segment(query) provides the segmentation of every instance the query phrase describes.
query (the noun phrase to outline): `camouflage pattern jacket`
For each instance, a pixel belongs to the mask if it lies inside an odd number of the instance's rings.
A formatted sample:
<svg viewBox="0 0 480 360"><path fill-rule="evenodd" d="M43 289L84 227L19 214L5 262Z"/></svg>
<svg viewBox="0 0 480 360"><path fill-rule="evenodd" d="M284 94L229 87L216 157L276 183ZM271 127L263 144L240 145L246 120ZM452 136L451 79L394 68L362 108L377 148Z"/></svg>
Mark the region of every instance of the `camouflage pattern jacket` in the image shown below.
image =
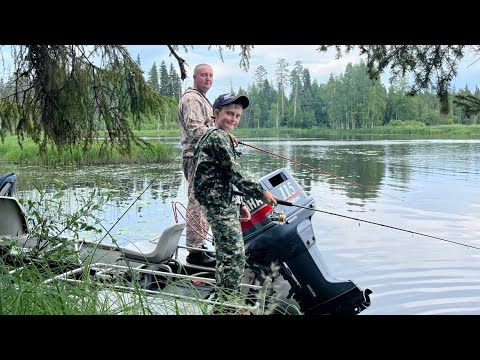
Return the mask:
<svg viewBox="0 0 480 360"><path fill-rule="evenodd" d="M232 139L228 133L221 129L214 128L208 131L199 141L195 149L196 165L196 170L194 178L194 194L199 203L208 207L227 207L231 205L233 200L233 184L239 190L252 197L258 199L262 197L265 191L258 182L242 174L240 166L236 158L237 157Z"/></svg>
<svg viewBox="0 0 480 360"><path fill-rule="evenodd" d="M181 97L178 108L178 121L180 125L181 133L181 143L183 150L182 157L189 157L193 156L195 146L197 142L208 129L214 126L213 113L213 107L209 100L204 95L194 88L189 87Z"/></svg>

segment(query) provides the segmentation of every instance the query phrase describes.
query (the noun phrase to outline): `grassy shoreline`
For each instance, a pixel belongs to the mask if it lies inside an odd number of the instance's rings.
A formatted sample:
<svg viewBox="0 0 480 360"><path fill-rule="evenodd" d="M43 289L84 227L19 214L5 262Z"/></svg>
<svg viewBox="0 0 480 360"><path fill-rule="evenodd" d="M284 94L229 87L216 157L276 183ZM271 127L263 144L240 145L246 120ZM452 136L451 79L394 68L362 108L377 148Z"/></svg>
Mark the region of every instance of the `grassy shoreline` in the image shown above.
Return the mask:
<svg viewBox="0 0 480 360"><path fill-rule="evenodd" d="M22 142L23 150L19 145L16 136L10 136L5 138L4 143L0 142L0 161L3 163L10 163L22 165L68 166L73 165L79 166L84 165L119 164L144 163L164 163L170 161L179 151L168 144L164 144L157 142L151 142L152 149L143 148L132 144L132 151L131 156L125 156L121 154L115 149L110 152L101 151L101 144L94 144L87 152L83 153L82 148L78 146L60 153L51 146L48 146L45 156L41 156L37 145L31 140L26 140Z"/></svg>
<svg viewBox="0 0 480 360"><path fill-rule="evenodd" d="M37 147L32 140L28 139L22 142L23 150L19 146L17 136L7 136L0 144L0 160L4 163L11 163L23 165L43 165L47 166L116 164L143 163L166 163L179 152L173 146L156 141L149 142L152 146L152 150L142 148L138 146L132 145L132 156L125 156L114 150L109 153L102 152L100 144L95 144L84 154L79 146L60 153L48 145L46 156L41 157ZM399 139L480 139L480 125L452 125L422 126L415 123L401 126L386 126L370 128L339 130L324 128L312 128L308 129L290 128L240 129L234 130L234 135L238 137L265 138L316 138L329 137L333 140L342 140L357 137L377 137ZM169 130L150 130L134 131L135 135L146 140L170 137L180 137L180 129Z"/></svg>
<svg viewBox="0 0 480 360"><path fill-rule="evenodd" d="M401 136L422 136L439 138L444 136L447 140L453 137L466 139L473 138L480 138L480 125L451 125L423 126L418 123L408 124L401 126L385 126L370 128L366 128L339 130L321 127L315 127L307 129L295 128L284 128L238 129L233 132L238 136L243 136L274 137L282 135L308 137L314 138L324 136L352 136L356 135L363 136L384 136L388 135ZM180 136L180 129L175 130L153 130L135 131L136 135L142 137L176 137Z"/></svg>

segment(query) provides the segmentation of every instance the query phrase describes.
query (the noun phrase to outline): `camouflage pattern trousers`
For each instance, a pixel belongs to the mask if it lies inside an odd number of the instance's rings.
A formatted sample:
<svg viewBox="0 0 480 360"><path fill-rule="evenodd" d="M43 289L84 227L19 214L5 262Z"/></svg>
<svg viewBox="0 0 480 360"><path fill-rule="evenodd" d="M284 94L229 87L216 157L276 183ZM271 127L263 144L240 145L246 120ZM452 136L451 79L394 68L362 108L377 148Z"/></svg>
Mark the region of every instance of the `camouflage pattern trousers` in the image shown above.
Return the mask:
<svg viewBox="0 0 480 360"><path fill-rule="evenodd" d="M206 217L203 212L200 204L194 196L193 187L193 179L195 167L194 158L192 157L183 157L183 172L188 184L188 198L186 222L192 226L187 226L186 233L186 245L190 247L201 248L205 243L204 239L208 234L209 224Z"/></svg>
<svg viewBox="0 0 480 360"><path fill-rule="evenodd" d="M217 294L224 293L238 296L240 289L240 284L245 268L245 253L243 235L239 219L239 205L232 203L229 207L225 208L219 207L204 207L207 218L212 228L212 232L215 240L216 260L216 284L219 290Z"/></svg>

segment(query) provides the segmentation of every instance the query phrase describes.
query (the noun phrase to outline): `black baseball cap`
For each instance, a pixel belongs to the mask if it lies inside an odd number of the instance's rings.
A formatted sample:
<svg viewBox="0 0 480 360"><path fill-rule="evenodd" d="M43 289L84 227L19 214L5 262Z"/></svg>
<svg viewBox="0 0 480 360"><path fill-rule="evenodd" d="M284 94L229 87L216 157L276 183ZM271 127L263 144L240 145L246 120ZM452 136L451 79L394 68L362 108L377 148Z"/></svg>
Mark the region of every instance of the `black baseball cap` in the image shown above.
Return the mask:
<svg viewBox="0 0 480 360"><path fill-rule="evenodd" d="M244 95L236 96L230 93L226 93L219 96L218 96L213 105L214 110L226 105L233 103L238 103L242 105L243 109L247 108L249 105L249 99L245 96Z"/></svg>

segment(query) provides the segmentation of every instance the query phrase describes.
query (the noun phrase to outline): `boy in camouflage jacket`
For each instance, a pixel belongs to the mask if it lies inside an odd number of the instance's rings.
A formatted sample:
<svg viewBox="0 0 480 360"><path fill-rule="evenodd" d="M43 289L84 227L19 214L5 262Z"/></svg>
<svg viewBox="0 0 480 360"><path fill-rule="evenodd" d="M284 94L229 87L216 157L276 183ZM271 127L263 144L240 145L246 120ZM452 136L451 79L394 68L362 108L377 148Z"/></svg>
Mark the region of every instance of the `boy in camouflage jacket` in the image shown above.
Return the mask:
<svg viewBox="0 0 480 360"><path fill-rule="evenodd" d="M195 149L196 169L193 181L194 195L202 206L215 238L217 298L221 301L225 296L237 295L240 290L240 282L245 269L245 252L240 220L245 221L250 219L250 213L247 206L241 206L234 201L233 186L242 192L254 198L262 200L265 204L276 205L276 198L269 192L264 190L259 183L243 174L237 160L233 142L228 133L238 126L243 109L248 107L249 101L246 96L235 96L231 94L223 94L216 99L213 106L215 122L215 128L207 131L198 142Z"/></svg>

